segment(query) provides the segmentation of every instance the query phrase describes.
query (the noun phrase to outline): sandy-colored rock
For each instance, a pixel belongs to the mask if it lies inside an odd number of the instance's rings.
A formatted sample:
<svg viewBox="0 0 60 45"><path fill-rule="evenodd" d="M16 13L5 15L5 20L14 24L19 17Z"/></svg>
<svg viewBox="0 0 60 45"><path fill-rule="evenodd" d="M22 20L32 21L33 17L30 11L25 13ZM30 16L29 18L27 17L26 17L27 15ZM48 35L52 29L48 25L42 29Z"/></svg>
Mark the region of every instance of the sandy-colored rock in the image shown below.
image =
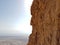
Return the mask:
<svg viewBox="0 0 60 45"><path fill-rule="evenodd" d="M31 13L32 17L31 20L32 29L32 33L29 37L29 40L27 45L60 45L60 0L33 0L33 2L31 8Z"/></svg>

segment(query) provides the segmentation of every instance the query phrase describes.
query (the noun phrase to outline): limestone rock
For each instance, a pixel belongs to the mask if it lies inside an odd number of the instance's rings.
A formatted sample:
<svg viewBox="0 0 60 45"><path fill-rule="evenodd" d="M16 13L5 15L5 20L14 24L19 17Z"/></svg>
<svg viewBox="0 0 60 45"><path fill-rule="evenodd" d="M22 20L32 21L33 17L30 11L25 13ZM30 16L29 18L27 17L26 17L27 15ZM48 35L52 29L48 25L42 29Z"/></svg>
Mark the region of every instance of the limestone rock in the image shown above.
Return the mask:
<svg viewBox="0 0 60 45"><path fill-rule="evenodd" d="M60 45L60 0L33 0L33 2L31 6L31 14L32 16L31 21L32 29L32 33L29 37L29 40L27 45Z"/></svg>

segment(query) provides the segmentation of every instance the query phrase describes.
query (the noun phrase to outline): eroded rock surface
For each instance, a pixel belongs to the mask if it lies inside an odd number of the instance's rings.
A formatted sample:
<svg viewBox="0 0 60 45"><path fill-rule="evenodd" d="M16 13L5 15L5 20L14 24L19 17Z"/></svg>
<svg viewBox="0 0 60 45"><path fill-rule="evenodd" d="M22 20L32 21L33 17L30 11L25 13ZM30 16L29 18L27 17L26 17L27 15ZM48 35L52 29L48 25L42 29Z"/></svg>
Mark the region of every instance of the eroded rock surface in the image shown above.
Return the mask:
<svg viewBox="0 0 60 45"><path fill-rule="evenodd" d="M31 21L32 29L32 33L29 38L28 44L26 45L60 45L60 0L33 0L33 2L31 8L31 14L32 16Z"/></svg>

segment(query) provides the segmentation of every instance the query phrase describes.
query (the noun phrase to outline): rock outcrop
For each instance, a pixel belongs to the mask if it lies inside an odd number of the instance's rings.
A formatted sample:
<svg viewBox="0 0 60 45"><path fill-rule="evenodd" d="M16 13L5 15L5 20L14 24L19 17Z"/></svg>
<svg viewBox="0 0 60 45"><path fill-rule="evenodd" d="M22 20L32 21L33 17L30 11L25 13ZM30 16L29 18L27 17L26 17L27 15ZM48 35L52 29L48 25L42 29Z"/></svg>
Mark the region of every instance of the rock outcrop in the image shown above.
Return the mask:
<svg viewBox="0 0 60 45"><path fill-rule="evenodd" d="M32 33L29 37L29 40L27 45L60 45L60 0L33 0L33 2L31 8L31 13L32 17L31 20L32 29Z"/></svg>

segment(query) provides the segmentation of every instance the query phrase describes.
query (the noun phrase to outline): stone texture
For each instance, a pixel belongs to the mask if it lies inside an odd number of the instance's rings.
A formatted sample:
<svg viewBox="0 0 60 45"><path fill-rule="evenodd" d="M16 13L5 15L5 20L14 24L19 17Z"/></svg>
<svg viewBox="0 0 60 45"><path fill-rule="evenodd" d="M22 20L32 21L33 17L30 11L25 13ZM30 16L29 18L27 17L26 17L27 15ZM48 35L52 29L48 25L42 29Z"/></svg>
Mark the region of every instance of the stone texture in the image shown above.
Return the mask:
<svg viewBox="0 0 60 45"><path fill-rule="evenodd" d="M33 2L31 6L31 14L32 16L31 21L32 29L32 33L29 37L29 40L27 45L60 45L60 0L33 0Z"/></svg>

